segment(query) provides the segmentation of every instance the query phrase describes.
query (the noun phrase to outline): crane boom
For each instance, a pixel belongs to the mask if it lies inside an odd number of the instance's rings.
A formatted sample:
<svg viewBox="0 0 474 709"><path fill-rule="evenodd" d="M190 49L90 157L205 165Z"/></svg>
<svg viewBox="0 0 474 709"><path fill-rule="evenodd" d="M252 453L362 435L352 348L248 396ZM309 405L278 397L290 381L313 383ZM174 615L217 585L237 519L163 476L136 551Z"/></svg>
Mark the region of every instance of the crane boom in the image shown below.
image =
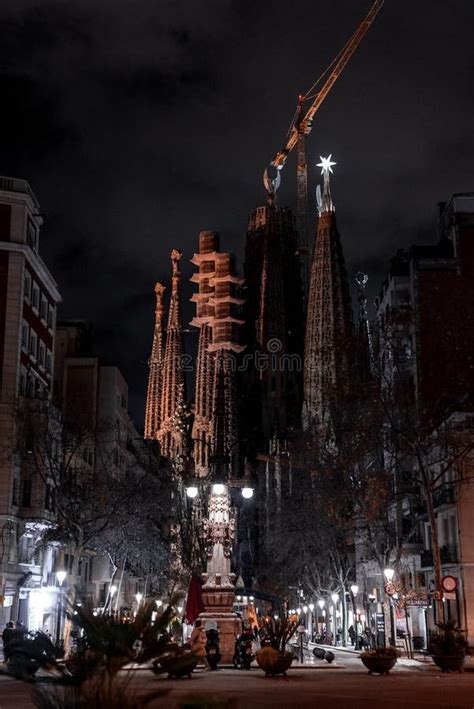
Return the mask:
<svg viewBox="0 0 474 709"><path fill-rule="evenodd" d="M341 52L338 59L333 62L333 67L323 86L315 96L313 101L305 116L302 118L302 104L308 98L307 95L300 97L299 109L300 117L293 123L288 140L284 148L277 153L271 164L279 169L283 167L289 154L298 142L298 136L303 132L306 136L311 131L313 118L348 62L352 56L383 5L384 0L375 0L368 14L355 31Z"/></svg>

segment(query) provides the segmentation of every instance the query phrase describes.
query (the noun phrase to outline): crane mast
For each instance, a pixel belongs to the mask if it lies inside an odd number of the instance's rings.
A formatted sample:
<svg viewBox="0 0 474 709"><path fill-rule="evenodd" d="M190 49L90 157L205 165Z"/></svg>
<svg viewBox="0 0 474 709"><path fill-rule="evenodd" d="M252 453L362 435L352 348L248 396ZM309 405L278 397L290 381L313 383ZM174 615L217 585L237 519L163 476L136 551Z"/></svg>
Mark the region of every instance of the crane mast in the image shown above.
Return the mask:
<svg viewBox="0 0 474 709"><path fill-rule="evenodd" d="M375 0L367 15L357 28L346 44L330 65L323 76L329 73L321 89L316 94L310 95L315 85L306 93L298 97L298 103L295 116L290 129L288 139L284 148L277 153L271 164L278 170L282 169L291 150L297 145L297 216L298 250L301 261L301 274L305 301L308 286L309 268L309 251L307 227L307 184L306 137L311 131L314 117L317 112L355 51L383 5L384 0ZM304 102L313 99L308 110L304 116Z"/></svg>

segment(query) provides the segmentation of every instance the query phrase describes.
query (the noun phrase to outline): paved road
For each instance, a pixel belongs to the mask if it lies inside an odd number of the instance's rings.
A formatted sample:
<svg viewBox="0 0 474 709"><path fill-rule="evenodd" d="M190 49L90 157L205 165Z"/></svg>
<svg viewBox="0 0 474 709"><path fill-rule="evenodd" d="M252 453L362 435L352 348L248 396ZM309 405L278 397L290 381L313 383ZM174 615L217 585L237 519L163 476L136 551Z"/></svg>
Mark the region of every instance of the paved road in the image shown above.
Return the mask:
<svg viewBox="0 0 474 709"><path fill-rule="evenodd" d="M165 698L154 702L149 706L170 709L256 709L268 707L276 708L353 709L474 709L474 673L442 675L428 663L421 665L398 665L389 676L369 676L357 657L337 652L336 667L322 663L306 669L292 667L287 678L266 678L257 667L247 672L224 669L211 673L196 671L191 679L173 680L155 676L148 670L138 670L134 675L133 685L139 693L159 688L170 690ZM0 709L30 709L33 705L30 699L30 686L0 676Z"/></svg>

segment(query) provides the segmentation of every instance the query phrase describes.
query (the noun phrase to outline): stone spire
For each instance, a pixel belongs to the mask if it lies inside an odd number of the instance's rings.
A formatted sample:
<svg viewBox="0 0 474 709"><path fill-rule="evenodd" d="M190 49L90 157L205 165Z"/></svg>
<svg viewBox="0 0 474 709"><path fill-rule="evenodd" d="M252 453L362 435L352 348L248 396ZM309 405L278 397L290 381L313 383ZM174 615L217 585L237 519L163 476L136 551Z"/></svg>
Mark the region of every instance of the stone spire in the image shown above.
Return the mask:
<svg viewBox="0 0 474 709"><path fill-rule="evenodd" d="M161 284L156 282L155 287L156 301L154 333L151 354L149 361L149 373L145 417L145 424L144 439L155 439L160 428L161 416L162 371L163 363L163 342L162 321L164 309L163 306L163 295L166 288Z"/></svg>
<svg viewBox="0 0 474 709"><path fill-rule="evenodd" d="M195 254L190 262L199 267L199 271L190 278L192 282L198 284L198 292L193 294L191 301L196 304L196 315L190 324L200 328L196 369L195 402L194 420L192 429L193 449L193 456L196 475L205 477L209 472L212 435L212 407L214 372L214 354L209 351L209 347L212 341L212 331L210 323L214 315L214 306L209 304L209 300L214 291L214 287L210 285L210 278L215 275L215 264L216 254L219 250L219 233L210 231L202 231L199 236L199 253Z"/></svg>
<svg viewBox="0 0 474 709"><path fill-rule="evenodd" d="M323 199L318 199L319 215L316 238L311 270L304 357L304 389L303 428L327 426L331 418L330 412L331 404L337 401L342 393L347 390L349 371L349 356L352 332L352 321L349 288L340 238L337 228L334 207L329 187L329 174L332 170L331 156L321 159L320 165L324 176Z"/></svg>
<svg viewBox="0 0 474 709"><path fill-rule="evenodd" d="M194 255L192 262L200 268L191 280L199 286L198 292L193 295L192 301L196 303L196 315L191 324L200 328L196 380L195 415L192 434L194 442L194 455L195 469L198 475L205 476L220 462L226 460L231 468L237 456L237 402L235 389L236 357L244 348L239 342L238 328L244 323L238 316L238 310L244 302L239 293L243 280L235 275L234 262L232 255L219 251L219 235L214 232L201 232L199 253Z"/></svg>
<svg viewBox="0 0 474 709"><path fill-rule="evenodd" d="M179 262L182 256L181 252L175 249L171 252L172 270L172 287L166 335L166 342L163 360L160 423L160 428L157 436L161 446L161 452L164 457L174 459L183 454L185 443L185 379L183 367L183 357L184 353L180 306L180 273Z"/></svg>

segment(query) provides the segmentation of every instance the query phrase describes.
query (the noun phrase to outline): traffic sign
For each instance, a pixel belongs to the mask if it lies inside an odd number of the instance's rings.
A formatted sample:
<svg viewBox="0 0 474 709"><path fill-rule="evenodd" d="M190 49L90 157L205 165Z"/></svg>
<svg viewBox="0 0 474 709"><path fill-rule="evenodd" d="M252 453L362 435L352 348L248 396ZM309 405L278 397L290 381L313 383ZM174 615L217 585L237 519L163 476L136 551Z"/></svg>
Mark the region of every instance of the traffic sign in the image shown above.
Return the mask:
<svg viewBox="0 0 474 709"><path fill-rule="evenodd" d="M451 575L447 575L442 578L441 584L444 591L450 593L455 592L458 586L458 579Z"/></svg>

